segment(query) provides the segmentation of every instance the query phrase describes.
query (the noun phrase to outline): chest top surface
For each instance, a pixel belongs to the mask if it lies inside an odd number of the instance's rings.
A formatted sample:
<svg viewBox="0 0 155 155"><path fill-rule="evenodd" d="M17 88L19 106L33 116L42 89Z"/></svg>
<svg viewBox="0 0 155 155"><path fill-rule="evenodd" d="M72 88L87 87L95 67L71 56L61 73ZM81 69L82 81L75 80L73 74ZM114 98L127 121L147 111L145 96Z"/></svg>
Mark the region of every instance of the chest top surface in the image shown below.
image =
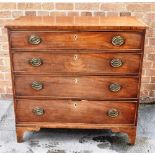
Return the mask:
<svg viewBox="0 0 155 155"><path fill-rule="evenodd" d="M135 30L139 29L142 30L146 29L147 25L137 18L132 16L128 17L105 17L97 16L99 17L77 16L70 17L64 16L22 16L12 21L5 25L5 27L11 30L18 29L33 29L37 30L41 29L62 30Z"/></svg>

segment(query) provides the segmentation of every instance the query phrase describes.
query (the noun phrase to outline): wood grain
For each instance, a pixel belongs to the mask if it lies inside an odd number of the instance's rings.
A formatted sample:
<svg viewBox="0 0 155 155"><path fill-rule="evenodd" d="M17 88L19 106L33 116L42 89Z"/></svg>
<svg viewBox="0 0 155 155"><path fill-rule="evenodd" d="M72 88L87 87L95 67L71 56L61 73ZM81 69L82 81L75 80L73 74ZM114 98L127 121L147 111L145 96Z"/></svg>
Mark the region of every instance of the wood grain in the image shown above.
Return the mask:
<svg viewBox="0 0 155 155"><path fill-rule="evenodd" d="M16 130L18 143L23 140L23 135L25 131L38 131L42 128L61 128L94 129L110 129L114 132L123 132L128 134L130 144L135 144L138 109L140 92L140 86L142 70L142 60L144 52L145 31L148 26L135 17L60 17L53 16L49 17L21 17L5 25L8 29L9 47L12 77L14 104L16 120ZM33 34L41 37L42 42L38 45L31 45L28 41L29 36ZM38 67L32 67L27 60L37 57L42 58L43 64ZM124 38L125 42L122 46L114 46L111 39L115 36L120 36ZM111 68L110 61L115 58L122 59L123 65L118 68ZM107 111L112 108L119 110L119 115L115 118L108 118ZM31 88L32 81L37 81L43 83L43 89L38 91ZM119 92L111 92L109 86L113 83L118 83L122 86ZM44 108L45 113L41 116L37 116L31 111L36 107Z"/></svg>
<svg viewBox="0 0 155 155"><path fill-rule="evenodd" d="M81 123L100 124L134 124L135 117L136 105L134 102L117 102L95 101L74 101L68 100L70 101L64 100L17 100L17 107L16 109L17 113L16 117L17 123L24 122L51 122L68 123ZM107 115L108 110L113 109L111 108L117 109L119 113L119 114L116 118L112 118ZM36 116L32 111L35 107L40 107L44 109L44 114L41 116Z"/></svg>
<svg viewBox="0 0 155 155"><path fill-rule="evenodd" d="M113 132L117 133L118 132L122 132L127 134L129 139L128 145L133 145L135 144L136 136L136 126L128 125L125 126L121 125L107 125L109 126L102 124L90 124L74 123L47 123L43 122L45 123L40 123L40 126L41 124L43 128L68 128L85 129L109 129ZM19 142L19 143L24 141L23 137L24 133L24 132L29 131L38 131L41 129L36 125L39 123L33 124L28 123L26 124L17 124L16 130L17 136L17 142ZM52 130L51 131L52 133Z"/></svg>
<svg viewBox="0 0 155 155"><path fill-rule="evenodd" d="M8 29L15 30L25 29L42 30L42 29L47 30L86 30L84 31L93 30L106 30L104 31L111 30L127 30L131 31L136 30L142 30L146 29L147 25L139 19L136 19L138 18L132 16L124 17L105 17L101 16L95 17L96 16L91 17L87 16L79 16L81 17L75 16L71 17L67 16L25 16L17 18L17 19L10 22L5 25Z"/></svg>
<svg viewBox="0 0 155 155"><path fill-rule="evenodd" d="M92 99L96 98L103 99L110 99L115 98L113 99L126 98L137 98L138 84L138 78L136 77L120 77L88 76L78 76L72 77L58 76L60 77L54 76L38 76L32 75L26 76L16 76L15 84L16 90L16 95L19 96L34 96L60 98L58 97L65 98L73 98ZM31 85L33 81L37 81L42 83L43 85L43 89L41 90L36 90L32 89ZM114 84L112 83L117 83L121 85L121 90L117 92L111 92L109 88L110 84Z"/></svg>
<svg viewBox="0 0 155 155"><path fill-rule="evenodd" d="M16 127L16 131L17 141L19 143L23 142L23 136L26 130L27 131L38 131L41 129L38 127L31 127L27 126L29 127Z"/></svg>
<svg viewBox="0 0 155 155"><path fill-rule="evenodd" d="M138 32L116 32L118 31L112 32L58 32L46 32L28 31L24 32L16 31L17 32L12 32L10 37L11 39L11 48L16 49L31 49L35 50L52 49L105 49L103 50L110 49L121 49L119 50L128 49L142 49L142 34ZM112 38L115 36L120 36L124 38L125 39L125 43L121 46L114 46L112 43ZM40 37L42 40L40 44L38 45L31 45L28 41L28 40L31 35L35 35ZM76 35L76 40L75 38Z"/></svg>
<svg viewBox="0 0 155 155"><path fill-rule="evenodd" d="M14 72L21 73L29 73L38 74L42 73L47 74L45 73L54 74L85 74L83 75L92 74L92 75L99 74L138 74L140 69L141 55L141 54L118 53L112 54L114 53L106 53L100 54L96 53L90 54L91 53L79 54L76 50L74 54L64 54L60 53L56 54L51 54L48 52L17 52L13 53L13 60L14 64L13 69L14 67ZM32 66L29 62L32 58L38 58L42 60L42 65L41 65L37 67ZM110 62L114 59L119 59L121 60L123 64L119 67L112 67Z"/></svg>

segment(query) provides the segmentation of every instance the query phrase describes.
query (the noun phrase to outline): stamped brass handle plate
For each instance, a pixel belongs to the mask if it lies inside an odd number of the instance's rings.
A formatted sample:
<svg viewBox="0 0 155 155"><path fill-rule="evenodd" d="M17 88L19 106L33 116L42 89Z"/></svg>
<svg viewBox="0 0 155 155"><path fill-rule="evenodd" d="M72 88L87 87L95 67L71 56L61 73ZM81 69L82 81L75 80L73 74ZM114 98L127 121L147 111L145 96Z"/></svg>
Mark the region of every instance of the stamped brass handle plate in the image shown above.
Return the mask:
<svg viewBox="0 0 155 155"><path fill-rule="evenodd" d="M38 58L33 58L29 60L29 64L33 65L31 66L37 67L43 64L43 63L42 59Z"/></svg>
<svg viewBox="0 0 155 155"><path fill-rule="evenodd" d="M109 109L107 113L107 114L109 117L114 118L118 116L119 115L119 111L117 109L111 108L113 109Z"/></svg>
<svg viewBox="0 0 155 155"><path fill-rule="evenodd" d="M35 115L39 116L43 115L45 111L44 110L44 109L40 107L37 107L32 110L32 111Z"/></svg>
<svg viewBox="0 0 155 155"><path fill-rule="evenodd" d="M122 60L120 59L115 59L115 58L111 60L110 63L111 66L117 68L122 66L123 64Z"/></svg>
<svg viewBox="0 0 155 155"><path fill-rule="evenodd" d="M114 36L112 39L112 44L115 46L120 46L124 44L125 42L124 38L120 36Z"/></svg>
<svg viewBox="0 0 155 155"><path fill-rule="evenodd" d="M42 83L37 81L33 81L31 85L31 87L35 90L39 90L43 89L43 84Z"/></svg>
<svg viewBox="0 0 155 155"><path fill-rule="evenodd" d="M31 35L30 37L29 35L28 42L33 45L37 45L41 43L42 39L40 37L36 35Z"/></svg>
<svg viewBox="0 0 155 155"><path fill-rule="evenodd" d="M110 91L115 92L117 92L121 90L121 85L117 83L112 83L112 85L111 83L109 87Z"/></svg>

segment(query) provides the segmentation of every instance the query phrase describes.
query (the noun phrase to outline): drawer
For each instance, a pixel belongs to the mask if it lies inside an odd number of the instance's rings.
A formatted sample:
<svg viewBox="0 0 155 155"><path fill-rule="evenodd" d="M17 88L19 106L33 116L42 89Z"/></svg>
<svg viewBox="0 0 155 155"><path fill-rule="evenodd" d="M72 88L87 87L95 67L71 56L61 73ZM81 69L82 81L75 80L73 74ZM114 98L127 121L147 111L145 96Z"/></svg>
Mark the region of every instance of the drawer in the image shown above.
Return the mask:
<svg viewBox="0 0 155 155"><path fill-rule="evenodd" d="M29 73L54 73L58 74L69 73L93 74L134 74L139 73L141 58L141 54L116 53L110 53L92 54L88 53L80 54L61 54L63 53L55 54L51 54L47 52L15 52L14 54L13 52L14 71L16 72Z"/></svg>
<svg viewBox="0 0 155 155"><path fill-rule="evenodd" d="M143 44L143 37L142 33L136 32L116 32L118 31L110 32L47 32L27 31L23 31L21 32L13 32L10 34L11 48L20 49L31 49L35 50L54 49L123 49L141 49Z"/></svg>
<svg viewBox="0 0 155 155"><path fill-rule="evenodd" d="M81 76L69 77L63 76L65 77L55 76L49 76L27 75L23 76L18 74L15 78L15 80L16 96L20 96L43 97L63 98L67 98L94 99L109 99L130 98L137 98L138 86L138 78L136 77L121 77L93 76Z"/></svg>
<svg viewBox="0 0 155 155"><path fill-rule="evenodd" d="M101 124L134 124L136 116L135 117L136 107L137 106L136 102L131 102L101 101L88 101L84 100L82 101L60 100L30 100L24 99L26 100L17 100L16 113L16 119L17 123L24 122L42 122L63 123L80 123Z"/></svg>

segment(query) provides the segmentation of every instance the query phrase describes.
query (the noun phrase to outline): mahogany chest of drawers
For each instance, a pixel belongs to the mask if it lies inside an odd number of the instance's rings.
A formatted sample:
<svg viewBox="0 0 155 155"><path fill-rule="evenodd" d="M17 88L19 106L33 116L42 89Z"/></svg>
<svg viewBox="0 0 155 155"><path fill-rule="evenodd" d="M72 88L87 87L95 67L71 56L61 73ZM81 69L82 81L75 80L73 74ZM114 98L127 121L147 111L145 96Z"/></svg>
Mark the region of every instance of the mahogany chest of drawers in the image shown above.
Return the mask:
<svg viewBox="0 0 155 155"><path fill-rule="evenodd" d="M123 132L128 134L130 144L134 144L136 135L137 118L141 78L142 63L144 48L144 44L146 25L134 17L54 17L21 17L13 21L7 25L9 41L11 66L12 78L16 124L16 130L18 143L23 140L23 133L26 131L38 131L42 128L72 128L95 129L110 129L114 132Z"/></svg>

